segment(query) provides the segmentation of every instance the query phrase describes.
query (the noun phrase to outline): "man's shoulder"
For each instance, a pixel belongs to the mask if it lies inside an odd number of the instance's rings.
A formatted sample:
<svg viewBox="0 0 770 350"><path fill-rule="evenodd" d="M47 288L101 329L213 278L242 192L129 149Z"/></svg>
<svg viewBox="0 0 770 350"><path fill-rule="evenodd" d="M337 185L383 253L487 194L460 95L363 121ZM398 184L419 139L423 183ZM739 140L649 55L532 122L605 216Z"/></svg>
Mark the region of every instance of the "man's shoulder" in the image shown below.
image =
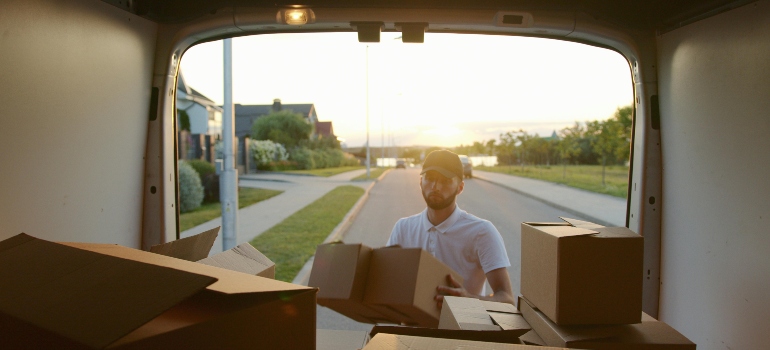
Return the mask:
<svg viewBox="0 0 770 350"><path fill-rule="evenodd" d="M421 212L410 216L401 218L397 221L396 225L410 225L419 224L421 221L423 216L423 212Z"/></svg>
<svg viewBox="0 0 770 350"><path fill-rule="evenodd" d="M457 223L461 225L474 227L479 228L483 228L483 231L497 231L496 227L490 221L476 216L466 211L462 211Z"/></svg>

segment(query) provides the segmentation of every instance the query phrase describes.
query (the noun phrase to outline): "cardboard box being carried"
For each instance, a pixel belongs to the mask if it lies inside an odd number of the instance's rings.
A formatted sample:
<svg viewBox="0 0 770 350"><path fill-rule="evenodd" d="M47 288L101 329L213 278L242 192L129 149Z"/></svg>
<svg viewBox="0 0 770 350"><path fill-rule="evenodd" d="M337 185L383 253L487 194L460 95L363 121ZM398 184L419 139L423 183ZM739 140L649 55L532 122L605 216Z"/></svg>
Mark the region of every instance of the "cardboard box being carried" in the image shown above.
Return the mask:
<svg viewBox="0 0 770 350"><path fill-rule="evenodd" d="M563 326L557 325L525 299L520 298L520 307L522 314L532 327L535 332L550 346L566 347L584 349L609 350L653 350L657 349L674 350L694 350L697 346L666 323L658 321L646 314L642 314L640 323L633 324L586 326Z"/></svg>
<svg viewBox="0 0 770 350"><path fill-rule="evenodd" d="M363 350L432 350L455 349L474 349L497 350L532 350L563 349L561 348L548 348L525 345L507 344L490 342L466 340L424 337L407 335L400 335L383 333L379 333L371 339L371 340Z"/></svg>
<svg viewBox="0 0 770 350"><path fill-rule="evenodd" d="M436 286L447 284L446 277L449 273L458 281L462 282L462 277L424 250L417 248L388 247L373 249L362 244L351 244L334 243L318 245L308 286L319 287L318 303L360 322L369 323L381 322L436 327L441 313L434 298L436 294Z"/></svg>
<svg viewBox="0 0 770 350"><path fill-rule="evenodd" d="M315 289L259 277L115 245L83 243L54 243L21 234L0 242L0 284L3 290L0 294L0 348L82 348L89 349L112 348L118 349L173 348L252 348L256 345L266 348L313 348L315 344Z"/></svg>
<svg viewBox="0 0 770 350"><path fill-rule="evenodd" d="M521 293L558 325L597 324L623 324L638 323L641 319L643 271L643 238L625 227L605 227L588 222L571 219L563 219L569 223L521 223Z"/></svg>

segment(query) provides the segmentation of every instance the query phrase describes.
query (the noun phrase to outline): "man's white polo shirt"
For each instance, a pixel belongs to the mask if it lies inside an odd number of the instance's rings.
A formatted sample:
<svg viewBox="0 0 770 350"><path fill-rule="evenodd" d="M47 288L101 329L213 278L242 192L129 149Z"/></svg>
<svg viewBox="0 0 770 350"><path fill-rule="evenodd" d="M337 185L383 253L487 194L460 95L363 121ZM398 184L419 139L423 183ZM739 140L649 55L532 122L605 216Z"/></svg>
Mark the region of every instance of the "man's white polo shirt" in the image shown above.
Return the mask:
<svg viewBox="0 0 770 350"><path fill-rule="evenodd" d="M400 219L395 225L386 246L398 245L408 248L422 248L453 269L463 277L465 289L472 294L483 295L487 272L511 265L501 236L493 224L468 213L456 206L454 212L443 222L435 226L428 220L427 208L421 213L408 217Z"/></svg>

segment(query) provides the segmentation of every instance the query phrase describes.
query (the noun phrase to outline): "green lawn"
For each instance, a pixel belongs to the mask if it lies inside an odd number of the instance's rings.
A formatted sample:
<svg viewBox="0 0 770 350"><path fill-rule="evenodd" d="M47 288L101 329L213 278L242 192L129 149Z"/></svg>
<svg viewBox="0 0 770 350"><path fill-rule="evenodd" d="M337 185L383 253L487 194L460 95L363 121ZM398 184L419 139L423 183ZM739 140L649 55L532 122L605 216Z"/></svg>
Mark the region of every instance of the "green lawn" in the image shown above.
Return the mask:
<svg viewBox="0 0 770 350"><path fill-rule="evenodd" d="M392 168L379 167L377 168L370 168L370 175L369 179L375 179L379 177L383 173L387 170ZM365 172L361 175L352 179L354 181L363 180L367 180L367 177Z"/></svg>
<svg viewBox="0 0 770 350"><path fill-rule="evenodd" d="M346 167L327 168L323 169L301 170L291 170L283 171L281 172L292 174L304 174L318 176L327 177L349 171L361 169L366 168L363 166L344 166Z"/></svg>
<svg viewBox="0 0 770 350"><path fill-rule="evenodd" d="M221 206L219 202L213 203L205 204L191 212L181 214L179 219L181 232L221 216ZM261 189L241 187L238 191L239 199L239 209L270 198L284 192L275 190Z"/></svg>
<svg viewBox="0 0 770 350"><path fill-rule="evenodd" d="M291 282L308 259L314 254L316 249L340 222L365 191L361 187L347 185L336 188L254 239L249 243L269 258L276 264L276 279Z"/></svg>
<svg viewBox="0 0 770 350"><path fill-rule="evenodd" d="M623 198L627 197L628 175L629 168L624 166L610 166L606 167L605 181L605 186L602 186L602 167L599 165L572 165L566 167L566 176L564 166L555 165L550 167L544 166L525 166L523 167L516 165L511 166L499 165L495 167L488 167L480 166L473 169L485 171L502 173L560 183L570 186L594 192L601 193Z"/></svg>

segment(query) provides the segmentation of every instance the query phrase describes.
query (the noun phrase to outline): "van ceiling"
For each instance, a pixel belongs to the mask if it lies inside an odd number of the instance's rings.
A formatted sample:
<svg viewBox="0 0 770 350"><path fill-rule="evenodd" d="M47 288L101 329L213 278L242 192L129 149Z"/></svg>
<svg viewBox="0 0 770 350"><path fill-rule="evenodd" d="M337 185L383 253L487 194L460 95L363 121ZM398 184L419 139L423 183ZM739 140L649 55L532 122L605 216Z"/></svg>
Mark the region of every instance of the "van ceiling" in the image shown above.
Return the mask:
<svg viewBox="0 0 770 350"><path fill-rule="evenodd" d="M130 6L129 11L154 21L162 23L182 22L204 16L228 7L248 7L279 8L299 4L312 8L368 8L373 9L384 8L429 9L433 8L454 9L483 9L531 11L536 10L545 10L582 12L604 21L628 28L665 31L685 24L691 21L716 14L755 1L751 0L584 0L372 0L365 1L355 0L306 0L299 2L292 2L283 0L135 0L120 3ZM117 1L102 0L113 4Z"/></svg>

